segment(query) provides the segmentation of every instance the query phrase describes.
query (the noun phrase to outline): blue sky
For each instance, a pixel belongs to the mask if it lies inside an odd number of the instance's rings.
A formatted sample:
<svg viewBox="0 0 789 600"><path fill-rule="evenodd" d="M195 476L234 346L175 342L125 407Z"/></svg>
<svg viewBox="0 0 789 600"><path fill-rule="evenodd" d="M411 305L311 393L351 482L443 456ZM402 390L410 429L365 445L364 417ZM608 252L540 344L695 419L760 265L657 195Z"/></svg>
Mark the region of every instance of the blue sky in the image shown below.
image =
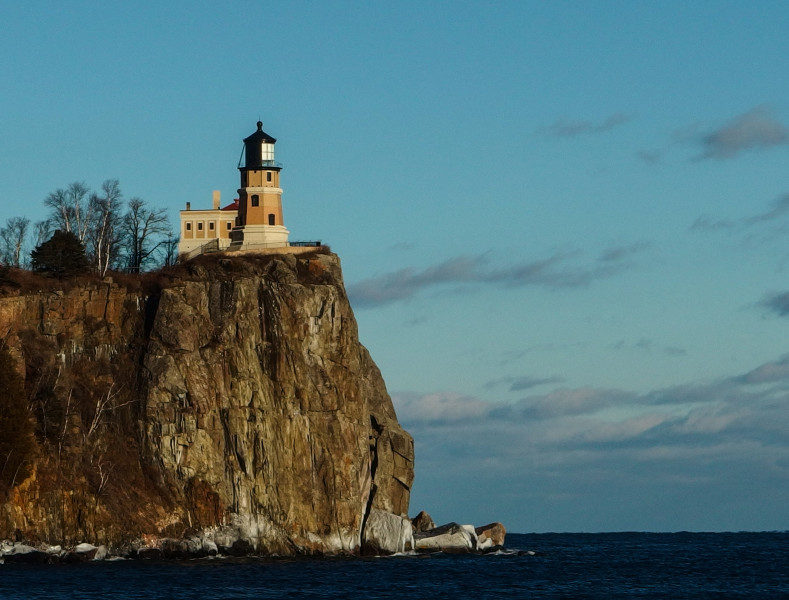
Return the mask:
<svg viewBox="0 0 789 600"><path fill-rule="evenodd" d="M1 221L19 215L42 219L45 195L76 180L97 188L106 178L118 178L125 193L169 209L174 221L185 202L209 207L213 188L234 199L241 142L259 119L278 142L286 223L293 239L321 239L340 255L361 336L383 373L402 422L416 438L417 462L412 512L427 509L437 521L504 522L511 531L760 530L789 529L789 243L789 81L787 74L789 7L783 2L361 2L193 3L4 2L0 39Z"/></svg>

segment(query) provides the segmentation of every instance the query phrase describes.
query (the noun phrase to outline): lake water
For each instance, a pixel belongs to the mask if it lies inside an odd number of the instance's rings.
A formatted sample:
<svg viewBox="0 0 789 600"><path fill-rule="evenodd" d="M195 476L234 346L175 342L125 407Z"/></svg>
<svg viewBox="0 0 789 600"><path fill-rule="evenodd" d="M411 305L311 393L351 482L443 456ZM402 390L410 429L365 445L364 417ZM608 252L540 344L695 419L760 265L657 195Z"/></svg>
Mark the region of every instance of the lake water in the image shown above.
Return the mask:
<svg viewBox="0 0 789 600"><path fill-rule="evenodd" d="M507 535L507 552L481 556L435 554L373 558L290 559L220 558L165 562L119 560L71 565L0 565L0 600L64 599L204 599L325 598L377 599L382 598L721 598L789 598L789 533L778 533L635 533Z"/></svg>

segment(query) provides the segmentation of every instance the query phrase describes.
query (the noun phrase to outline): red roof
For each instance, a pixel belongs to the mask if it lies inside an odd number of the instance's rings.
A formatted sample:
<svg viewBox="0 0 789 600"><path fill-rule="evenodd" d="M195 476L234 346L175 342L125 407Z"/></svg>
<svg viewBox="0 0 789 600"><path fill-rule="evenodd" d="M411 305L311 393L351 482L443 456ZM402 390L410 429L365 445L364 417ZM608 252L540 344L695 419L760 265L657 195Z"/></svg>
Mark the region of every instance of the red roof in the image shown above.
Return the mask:
<svg viewBox="0 0 789 600"><path fill-rule="evenodd" d="M239 206L239 199L235 199L232 203L220 209L223 211L238 210Z"/></svg>

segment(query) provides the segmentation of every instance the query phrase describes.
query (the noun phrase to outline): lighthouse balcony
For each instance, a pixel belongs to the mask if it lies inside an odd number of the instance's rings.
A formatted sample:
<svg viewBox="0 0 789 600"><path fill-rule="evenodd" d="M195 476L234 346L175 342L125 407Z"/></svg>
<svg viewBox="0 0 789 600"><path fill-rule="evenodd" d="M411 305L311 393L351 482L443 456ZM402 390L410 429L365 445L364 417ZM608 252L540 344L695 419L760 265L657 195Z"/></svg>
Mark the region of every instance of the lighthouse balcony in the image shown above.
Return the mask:
<svg viewBox="0 0 789 600"><path fill-rule="evenodd" d="M281 169L283 165L281 162L272 160L261 160L256 163L258 164L251 165L247 164L245 165L241 163L244 163L243 159L239 160L238 169L249 169L270 168L274 168Z"/></svg>

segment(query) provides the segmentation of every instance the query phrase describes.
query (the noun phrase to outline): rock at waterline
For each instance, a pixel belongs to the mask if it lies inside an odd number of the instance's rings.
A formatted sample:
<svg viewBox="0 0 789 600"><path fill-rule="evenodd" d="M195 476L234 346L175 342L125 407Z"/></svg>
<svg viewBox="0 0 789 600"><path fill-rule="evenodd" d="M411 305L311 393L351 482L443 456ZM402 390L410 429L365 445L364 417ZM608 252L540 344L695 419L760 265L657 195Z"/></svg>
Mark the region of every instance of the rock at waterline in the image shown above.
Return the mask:
<svg viewBox="0 0 789 600"><path fill-rule="evenodd" d="M407 518L398 516L388 512L372 508L365 524L361 553L365 555L383 555L401 552L411 552L414 548L413 530L411 524Z"/></svg>
<svg viewBox="0 0 789 600"><path fill-rule="evenodd" d="M495 522L474 529L478 539L477 549L481 551L489 550L493 548L503 546L505 541L506 531L505 527L500 522Z"/></svg>
<svg viewBox="0 0 789 600"><path fill-rule="evenodd" d="M414 534L415 547L417 551L469 552L477 551L477 536L473 525L460 525L453 522L427 531Z"/></svg>
<svg viewBox="0 0 789 600"><path fill-rule="evenodd" d="M411 521L412 526L415 532L423 532L431 530L436 528L436 524L431 517L427 512L423 510L415 517Z"/></svg>
<svg viewBox="0 0 789 600"><path fill-rule="evenodd" d="M500 523L496 522L476 528L472 525L460 525L456 523L451 523L425 531L414 533L415 550L425 552L432 551L455 552L485 552L503 546L506 533L504 526Z"/></svg>

